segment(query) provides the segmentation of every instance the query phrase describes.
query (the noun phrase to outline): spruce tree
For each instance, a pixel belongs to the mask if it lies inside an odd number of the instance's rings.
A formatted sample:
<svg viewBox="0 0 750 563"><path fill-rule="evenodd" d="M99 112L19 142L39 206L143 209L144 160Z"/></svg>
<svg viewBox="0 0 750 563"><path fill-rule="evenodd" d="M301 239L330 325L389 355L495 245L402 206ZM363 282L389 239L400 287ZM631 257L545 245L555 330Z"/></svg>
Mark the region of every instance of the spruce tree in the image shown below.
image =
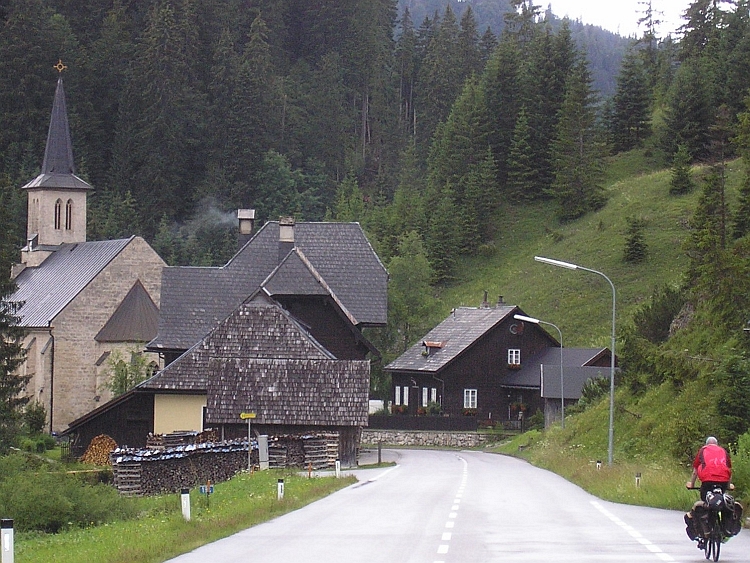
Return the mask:
<svg viewBox="0 0 750 563"><path fill-rule="evenodd" d="M16 289L15 284L6 276L9 270L5 269L0 275L0 454L5 454L11 446L15 446L20 428L23 407L29 400L22 394L30 377L20 375L17 371L24 360L22 341L25 332L19 324L20 320L16 313L22 304L8 300Z"/></svg>
<svg viewBox="0 0 750 563"><path fill-rule="evenodd" d="M591 79L585 60L581 58L568 81L565 98L561 111L552 148L554 159L554 180L550 193L557 200L560 218L564 220L574 219L603 206L607 200L602 185L604 151L600 132L597 126L595 107L595 96L591 86Z"/></svg>
<svg viewBox="0 0 750 563"><path fill-rule="evenodd" d="M712 121L712 113L708 88L704 74L697 63L685 62L678 69L667 96L664 118L664 129L662 134L661 143L666 154L671 158L681 143L685 146L692 159L706 159L709 155L710 128Z"/></svg>
<svg viewBox="0 0 750 563"><path fill-rule="evenodd" d="M519 113L514 132L507 164L508 173L507 180L507 192L510 198L516 201L530 200L534 193L535 170L533 156L530 143L530 135L528 119L524 107Z"/></svg>
<svg viewBox="0 0 750 563"><path fill-rule="evenodd" d="M438 283L445 283L453 279L460 246L460 233L457 232L460 226L452 188L447 184L438 196L430 215L427 235L425 243L428 258L433 271L433 282Z"/></svg>
<svg viewBox="0 0 750 563"><path fill-rule="evenodd" d="M648 247L645 241L644 232L645 222L641 219L632 216L626 218L627 224L625 249L623 256L624 261L630 263L639 263L644 261L647 257Z"/></svg>
<svg viewBox="0 0 750 563"><path fill-rule="evenodd" d="M669 193L672 195L682 195L690 192L694 188L692 177L690 156L685 145L680 144L674 156L672 163L670 184Z"/></svg>
<svg viewBox="0 0 750 563"><path fill-rule="evenodd" d="M643 66L642 59L636 51L630 50L623 59L621 68L617 81L617 89L613 99L614 105L611 127L614 150L619 153L639 147L650 133L650 104L648 80Z"/></svg>

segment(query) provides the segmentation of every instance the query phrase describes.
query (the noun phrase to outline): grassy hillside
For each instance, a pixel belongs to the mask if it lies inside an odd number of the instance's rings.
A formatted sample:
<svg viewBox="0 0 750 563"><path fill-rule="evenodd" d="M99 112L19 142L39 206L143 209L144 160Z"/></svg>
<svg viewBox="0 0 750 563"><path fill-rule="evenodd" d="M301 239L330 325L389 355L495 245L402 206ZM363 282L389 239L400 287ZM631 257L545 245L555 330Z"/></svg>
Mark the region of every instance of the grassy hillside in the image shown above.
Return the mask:
<svg viewBox="0 0 750 563"><path fill-rule="evenodd" d="M689 263L682 244L690 235L688 225L699 196L700 186L687 196L668 195L670 170L656 169L641 152L631 152L610 161L606 186L610 196L606 207L575 221L561 225L556 219L554 206L548 203L517 207L502 206L497 215L497 231L492 255L467 258L459 265L460 279L440 293L441 309L436 316L435 323L457 305L476 306L481 302L484 290L488 290L491 303L501 294L506 303L518 305L528 314L556 324L561 328L565 346L610 346L612 293L609 285L601 276L581 271L572 271L535 262L533 258L538 255L578 264L605 273L612 281L616 290L616 325L629 322L635 309L652 294L654 288L666 284L679 284ZM635 265L623 262L628 216L635 216L645 221L644 233L649 253L646 261ZM741 179L742 163L734 160L728 167L727 201L734 201ZM694 168L694 178L700 178L703 169Z"/></svg>

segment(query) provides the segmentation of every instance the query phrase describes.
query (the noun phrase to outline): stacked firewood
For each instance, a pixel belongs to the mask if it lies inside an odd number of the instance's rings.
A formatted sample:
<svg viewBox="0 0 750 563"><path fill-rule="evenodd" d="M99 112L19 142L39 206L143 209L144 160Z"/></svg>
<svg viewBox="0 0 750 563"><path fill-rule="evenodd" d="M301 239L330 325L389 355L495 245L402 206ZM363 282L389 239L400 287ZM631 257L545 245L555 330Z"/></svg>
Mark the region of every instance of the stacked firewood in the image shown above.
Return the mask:
<svg viewBox="0 0 750 563"><path fill-rule="evenodd" d="M101 466L110 464L110 453L117 448L117 443L109 436L105 434L101 434L92 439L85 453L81 458L81 462Z"/></svg>

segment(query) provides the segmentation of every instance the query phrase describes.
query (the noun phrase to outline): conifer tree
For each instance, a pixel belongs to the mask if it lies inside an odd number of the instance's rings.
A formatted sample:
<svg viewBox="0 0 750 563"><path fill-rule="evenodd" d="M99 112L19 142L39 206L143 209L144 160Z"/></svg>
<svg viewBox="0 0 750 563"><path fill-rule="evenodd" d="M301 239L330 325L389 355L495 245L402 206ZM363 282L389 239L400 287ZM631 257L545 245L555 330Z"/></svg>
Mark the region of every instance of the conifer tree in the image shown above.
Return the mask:
<svg viewBox="0 0 750 563"><path fill-rule="evenodd" d="M606 200L602 184L602 165L604 153L600 132L597 127L595 108L595 96L591 86L591 80L585 60L581 58L569 79L552 149L554 157L554 181L550 192L559 204L559 217L564 220L574 219L603 206Z"/></svg>
<svg viewBox="0 0 750 563"><path fill-rule="evenodd" d="M734 218L733 235L733 239L738 239L743 237L750 233L750 97L746 97L744 101L746 109L738 115L738 122L733 143L740 155L744 164L745 171L743 181L739 191L739 198L737 211Z"/></svg>
<svg viewBox="0 0 750 563"><path fill-rule="evenodd" d="M452 10L448 4L440 23L427 43L425 53L420 66L418 78L417 103L415 110L417 114L417 146L427 147L439 122L446 119L463 85L461 80L465 75L460 51L456 49L459 39L459 25Z"/></svg>
<svg viewBox="0 0 750 563"><path fill-rule="evenodd" d="M22 341L25 331L19 326L20 320L16 314L22 304L8 300L15 290L15 284L8 278L5 270L0 276L0 454L5 454L11 446L15 445L21 422L22 408L28 401L23 392L30 377L20 375L17 370L24 360Z"/></svg>
<svg viewBox="0 0 750 563"><path fill-rule="evenodd" d="M693 185L690 156L685 146L681 144L674 156L672 163L671 175L669 193L672 195L680 195L688 193L693 190Z"/></svg>
<svg viewBox="0 0 750 563"><path fill-rule="evenodd" d="M712 122L712 115L709 94L704 74L696 63L686 61L678 69L667 96L664 120L665 125L661 141L662 146L666 154L670 157L674 154L681 143L685 146L692 159L700 160L709 156L710 126Z"/></svg>
<svg viewBox="0 0 750 563"><path fill-rule="evenodd" d="M613 99L614 104L611 128L614 147L615 152L623 152L639 147L650 133L650 105L648 80L643 66L642 59L636 51L630 50L624 57L617 81L617 89Z"/></svg>
<svg viewBox="0 0 750 563"><path fill-rule="evenodd" d="M454 201L454 193L450 186L446 185L438 196L430 215L427 235L425 243L428 258L433 271L433 282L438 283L445 283L453 279L459 250L459 235L457 231L460 225L457 220L457 211Z"/></svg>
<svg viewBox="0 0 750 563"><path fill-rule="evenodd" d="M510 198L516 201L530 200L534 193L535 170L530 141L530 134L528 120L524 107L520 109L518 116L508 159L507 191Z"/></svg>
<svg viewBox="0 0 750 563"><path fill-rule="evenodd" d="M504 186L507 180L508 168L508 158L516 123L521 94L520 68L521 56L517 43L504 36L487 64L481 80L487 112L487 126L488 142L492 150L498 173L497 182L499 186Z"/></svg>
<svg viewBox="0 0 750 563"><path fill-rule="evenodd" d="M644 261L647 256L648 246L645 241L644 232L645 225L643 220L632 216L626 218L627 225L626 236L626 243L623 258L625 262L632 263L639 263Z"/></svg>

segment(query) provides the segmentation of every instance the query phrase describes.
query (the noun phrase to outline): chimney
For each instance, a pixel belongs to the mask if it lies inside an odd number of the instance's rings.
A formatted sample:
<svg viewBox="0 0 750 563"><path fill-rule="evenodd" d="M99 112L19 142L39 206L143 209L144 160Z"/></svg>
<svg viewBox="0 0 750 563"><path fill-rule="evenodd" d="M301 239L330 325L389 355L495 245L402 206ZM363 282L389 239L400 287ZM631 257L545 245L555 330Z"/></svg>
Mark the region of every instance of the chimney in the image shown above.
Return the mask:
<svg viewBox="0 0 750 563"><path fill-rule="evenodd" d="M294 233L295 219L292 217L281 217L279 220L279 240L278 259L279 263L284 259L295 246L295 238Z"/></svg>
<svg viewBox="0 0 750 563"><path fill-rule="evenodd" d="M488 296L488 292L489 291L485 290L483 300L481 304L480 308L485 309L489 308Z"/></svg>
<svg viewBox="0 0 750 563"><path fill-rule="evenodd" d="M502 295L499 295L498 297L497 306L501 306L505 304L504 299Z"/></svg>
<svg viewBox="0 0 750 563"><path fill-rule="evenodd" d="M237 209L238 227L238 249L241 249L251 238L254 226L255 214L255 209Z"/></svg>

